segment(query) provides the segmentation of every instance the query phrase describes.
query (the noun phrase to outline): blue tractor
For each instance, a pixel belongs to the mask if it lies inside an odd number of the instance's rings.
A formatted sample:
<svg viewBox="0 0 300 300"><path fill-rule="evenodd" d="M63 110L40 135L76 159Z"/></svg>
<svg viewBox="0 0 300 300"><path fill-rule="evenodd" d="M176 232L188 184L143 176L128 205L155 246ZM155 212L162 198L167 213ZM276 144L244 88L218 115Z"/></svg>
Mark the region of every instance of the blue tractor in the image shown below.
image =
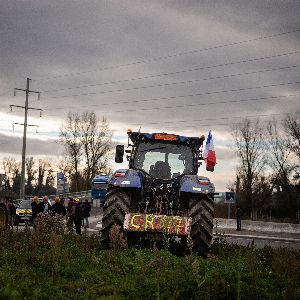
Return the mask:
<svg viewBox="0 0 300 300"><path fill-rule="evenodd" d="M102 206L104 205L105 197L108 185L109 176L107 175L96 175L93 179L91 185L91 196L92 200L97 199L101 200L100 201L100 206Z"/></svg>
<svg viewBox="0 0 300 300"><path fill-rule="evenodd" d="M197 176L198 168L201 164L203 143L206 137L188 137L164 133L145 133L128 131L128 145L132 149L124 151L124 145L117 145L115 160L118 164L122 162L125 151L129 162L129 169L118 169L109 180L103 211L102 228L102 242L104 247L112 247L112 228L118 226L127 240L129 245L139 243L147 239L161 241L166 235L171 239L179 240L182 245L187 248L191 243L194 250L206 257L210 250L213 230L214 200L213 202L214 186L207 177Z"/></svg>

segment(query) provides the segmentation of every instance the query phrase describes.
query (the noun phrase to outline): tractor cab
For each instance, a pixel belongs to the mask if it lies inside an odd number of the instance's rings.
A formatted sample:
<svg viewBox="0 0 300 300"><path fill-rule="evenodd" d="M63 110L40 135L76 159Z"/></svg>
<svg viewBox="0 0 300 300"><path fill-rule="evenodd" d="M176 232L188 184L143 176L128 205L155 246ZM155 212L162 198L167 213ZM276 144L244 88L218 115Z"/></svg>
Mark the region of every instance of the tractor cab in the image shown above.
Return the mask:
<svg viewBox="0 0 300 300"><path fill-rule="evenodd" d="M134 132L128 131L128 136L132 143L127 143L132 150L126 150L130 170L131 169L139 170L148 175L156 179L162 179L169 180L185 174L197 174L202 158L202 152L200 148L204 140L204 137L198 138L190 138L182 136L164 133L153 133L153 134ZM116 156L115 161L118 162L123 161L124 149L124 145L118 145L116 149Z"/></svg>

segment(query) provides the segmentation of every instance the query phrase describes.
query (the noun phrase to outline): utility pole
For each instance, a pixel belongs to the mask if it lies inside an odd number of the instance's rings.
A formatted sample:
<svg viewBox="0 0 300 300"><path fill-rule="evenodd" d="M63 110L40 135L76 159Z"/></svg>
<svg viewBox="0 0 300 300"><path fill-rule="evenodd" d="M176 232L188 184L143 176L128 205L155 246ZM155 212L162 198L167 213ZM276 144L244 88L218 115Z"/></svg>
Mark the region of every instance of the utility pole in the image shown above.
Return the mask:
<svg viewBox="0 0 300 300"><path fill-rule="evenodd" d="M13 127L15 124L19 125L23 125L24 129L23 135L22 156L22 166L21 173L20 194L20 199L24 199L25 195L25 172L26 152L26 140L27 128L28 126L32 126L39 127L36 125L28 125L27 122L28 111L29 109L36 110L40 111L40 117L41 115L42 109L28 107L29 93L34 93L38 94L38 99L40 99L40 92L36 91L31 91L29 88L31 78L27 78L27 80L26 89L22 89L16 88L14 90L14 96L16 96L16 92L17 90L25 92L26 96L25 102L25 106L11 105L10 104L10 108L11 112L13 107L22 108L25 110L24 123L25 124L15 123L14 122Z"/></svg>

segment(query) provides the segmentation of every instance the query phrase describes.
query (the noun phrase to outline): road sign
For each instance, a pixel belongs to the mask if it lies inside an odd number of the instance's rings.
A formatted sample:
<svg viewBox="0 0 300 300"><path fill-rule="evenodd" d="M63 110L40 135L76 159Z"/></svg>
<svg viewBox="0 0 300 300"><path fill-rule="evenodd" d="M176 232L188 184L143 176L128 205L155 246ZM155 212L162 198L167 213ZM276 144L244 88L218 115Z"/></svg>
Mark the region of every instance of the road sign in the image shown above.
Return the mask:
<svg viewBox="0 0 300 300"><path fill-rule="evenodd" d="M66 190L65 189L63 184L59 184L58 186L57 184L57 193L62 193Z"/></svg>
<svg viewBox="0 0 300 300"><path fill-rule="evenodd" d="M65 182L65 187L64 188L66 193L70 192L69 191L69 183L67 182Z"/></svg>
<svg viewBox="0 0 300 300"><path fill-rule="evenodd" d="M225 192L225 199L224 203L235 203L235 193L233 192Z"/></svg>
<svg viewBox="0 0 300 300"><path fill-rule="evenodd" d="M214 195L214 199L215 203L224 203L225 199L225 192L215 192Z"/></svg>
<svg viewBox="0 0 300 300"><path fill-rule="evenodd" d="M57 172L57 181L62 180L64 180L64 173L63 172L59 172L58 174Z"/></svg>
<svg viewBox="0 0 300 300"><path fill-rule="evenodd" d="M57 172L57 193L62 194L63 192L63 194L67 192L69 192L69 185L67 181L67 178L66 178L64 173L63 172L59 172L58 174Z"/></svg>

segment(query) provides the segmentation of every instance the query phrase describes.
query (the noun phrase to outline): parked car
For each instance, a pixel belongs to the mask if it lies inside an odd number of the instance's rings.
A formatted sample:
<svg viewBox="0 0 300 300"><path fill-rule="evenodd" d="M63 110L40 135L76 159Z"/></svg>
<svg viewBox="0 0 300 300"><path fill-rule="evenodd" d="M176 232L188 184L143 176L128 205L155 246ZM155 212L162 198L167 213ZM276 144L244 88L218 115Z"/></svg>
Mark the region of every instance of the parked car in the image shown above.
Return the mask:
<svg viewBox="0 0 300 300"><path fill-rule="evenodd" d="M21 200L19 205L16 210L16 213L14 225L18 226L21 223L31 223L32 221L32 213L31 200Z"/></svg>
<svg viewBox="0 0 300 300"><path fill-rule="evenodd" d="M16 208L19 207L21 201L25 199L15 199L17 200L13 200L13 202Z"/></svg>
<svg viewBox="0 0 300 300"><path fill-rule="evenodd" d="M108 185L109 176L107 175L96 175L93 179L91 185L91 198L92 200L97 199L99 199L101 208L104 205L106 192Z"/></svg>

